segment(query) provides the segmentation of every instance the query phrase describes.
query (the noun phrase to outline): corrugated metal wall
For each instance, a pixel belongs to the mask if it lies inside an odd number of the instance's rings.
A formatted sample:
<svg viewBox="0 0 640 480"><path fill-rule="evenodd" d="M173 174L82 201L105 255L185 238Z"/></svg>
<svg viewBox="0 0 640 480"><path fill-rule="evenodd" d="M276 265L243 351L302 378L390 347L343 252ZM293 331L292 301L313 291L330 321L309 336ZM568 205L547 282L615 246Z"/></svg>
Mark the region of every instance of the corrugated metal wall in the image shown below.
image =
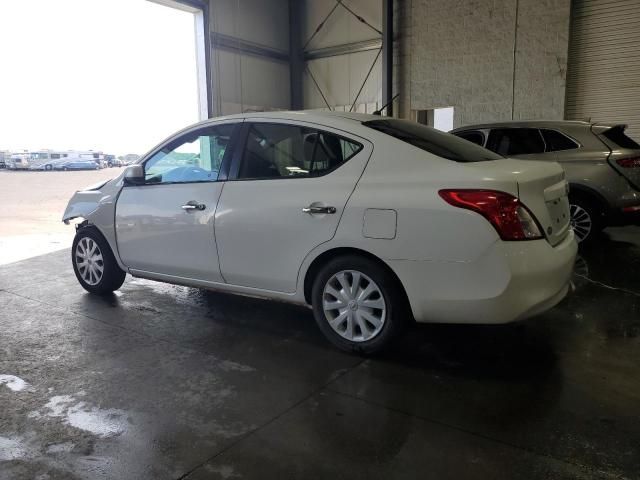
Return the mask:
<svg viewBox="0 0 640 480"><path fill-rule="evenodd" d="M340 111L349 111L355 101L354 111L370 113L382 106L382 59L377 50L370 50L361 52L316 59L307 61L307 67L312 73L332 109ZM344 8L339 6L328 18L319 32L308 42L317 27L336 5L336 0L304 0L304 22L302 28L303 44L306 44L306 50L314 50L381 38L371 28L360 22ZM382 2L378 0L347 0L344 4L377 28L382 29ZM310 109L327 109L321 94L307 73L305 73L303 83L304 107ZM373 64L373 68L366 82L367 74ZM361 87L360 95L356 98Z"/></svg>
<svg viewBox="0 0 640 480"><path fill-rule="evenodd" d="M269 58L220 49L213 46L211 63L214 115L223 115L253 111L288 109L290 105L290 75L288 62L278 61ZM210 5L210 29L212 33L218 33L256 45L289 54L289 19L288 0L211 0Z"/></svg>
<svg viewBox="0 0 640 480"><path fill-rule="evenodd" d="M569 49L566 100L566 119L624 123L629 125L628 135L640 140L640 0L574 0L572 4L571 33Z"/></svg>

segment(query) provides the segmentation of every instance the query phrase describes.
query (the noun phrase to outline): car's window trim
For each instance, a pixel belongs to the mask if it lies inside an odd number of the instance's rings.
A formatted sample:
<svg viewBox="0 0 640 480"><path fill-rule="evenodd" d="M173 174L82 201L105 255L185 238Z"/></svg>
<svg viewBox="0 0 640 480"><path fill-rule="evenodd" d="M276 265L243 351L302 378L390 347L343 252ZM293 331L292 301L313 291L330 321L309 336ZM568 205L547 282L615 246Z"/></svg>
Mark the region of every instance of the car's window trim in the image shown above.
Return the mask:
<svg viewBox="0 0 640 480"><path fill-rule="evenodd" d="M365 144L348 136L333 132L320 125L304 122L295 122L278 119L266 119L258 121L251 119L245 119L238 135L238 148L233 151L233 157L227 181L255 181L278 180L311 180L324 177L335 171L360 154L365 150ZM281 177L268 177L238 178L239 172L242 164L250 129L253 124L260 124L283 125L304 128L308 128L318 132L336 136L342 138L358 145L358 150L347 159L334 167L325 171L320 175L305 175Z"/></svg>
<svg viewBox="0 0 640 480"><path fill-rule="evenodd" d="M546 127L542 126L538 128L542 136L545 143L545 153L562 152L576 150L583 147L583 144L571 136L562 131L561 131L556 128ZM575 148L559 150L546 151L546 144L547 146L546 140L544 136L543 130L553 131L554 132L564 136L575 144L576 146Z"/></svg>
<svg viewBox="0 0 640 480"><path fill-rule="evenodd" d="M197 135L201 132L208 131L215 128L226 125L232 125L233 127L230 138L230 146L232 149L232 155L224 157L216 180L203 180L181 181L153 183L147 183L124 185L128 187L149 187L153 186L157 187L167 185L179 185L222 182L227 181L230 166L236 155L240 130L243 124L241 119L236 121L222 122L210 124L185 131L169 139L158 146L138 164L145 168L147 162L154 158L157 153L168 146L172 145L188 136Z"/></svg>

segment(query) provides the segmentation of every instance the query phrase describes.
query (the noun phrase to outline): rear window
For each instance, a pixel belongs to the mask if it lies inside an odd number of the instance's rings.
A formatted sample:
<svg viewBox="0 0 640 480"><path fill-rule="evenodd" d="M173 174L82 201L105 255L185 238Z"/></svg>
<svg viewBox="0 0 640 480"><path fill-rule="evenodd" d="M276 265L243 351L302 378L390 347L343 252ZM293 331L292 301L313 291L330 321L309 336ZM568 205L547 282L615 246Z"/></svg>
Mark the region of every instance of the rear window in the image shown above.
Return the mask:
<svg viewBox="0 0 640 480"><path fill-rule="evenodd" d="M435 155L458 162L475 162L501 159L502 157L484 148L450 134L410 121L395 119L380 119L363 122L363 125L381 132Z"/></svg>
<svg viewBox="0 0 640 480"><path fill-rule="evenodd" d="M622 126L617 126L603 132L602 135L615 144L622 148L633 149L640 149L640 145L635 141L626 135L624 131L626 127L621 125Z"/></svg>
<svg viewBox="0 0 640 480"><path fill-rule="evenodd" d="M546 146L545 152L550 152L568 150L575 149L579 147L577 143L563 134L555 130L541 129L541 130Z"/></svg>

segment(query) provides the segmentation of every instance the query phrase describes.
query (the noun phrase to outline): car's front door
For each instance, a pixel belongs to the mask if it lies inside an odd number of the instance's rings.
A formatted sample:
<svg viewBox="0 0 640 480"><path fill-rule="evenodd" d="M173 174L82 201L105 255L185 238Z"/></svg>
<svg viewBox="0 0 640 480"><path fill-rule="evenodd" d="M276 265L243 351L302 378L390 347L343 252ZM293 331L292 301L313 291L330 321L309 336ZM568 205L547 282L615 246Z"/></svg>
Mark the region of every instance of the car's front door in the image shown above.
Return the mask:
<svg viewBox="0 0 640 480"><path fill-rule="evenodd" d="M347 201L364 169L373 148L368 141L324 127L267 120L248 122L243 125L243 150L236 153L229 180L225 184L216 214L215 227L222 274L226 282L230 284L282 292L295 292L298 272L303 260L311 250L333 237Z"/></svg>
<svg viewBox="0 0 640 480"><path fill-rule="evenodd" d="M207 281L220 282L221 278L214 234L214 217L218 200L223 187L224 171L232 157L233 133L238 128L237 124L225 123L196 130L179 137L162 147L144 163L145 181L143 185L128 185L123 188L116 205L116 228L118 252L124 264L133 270Z"/></svg>

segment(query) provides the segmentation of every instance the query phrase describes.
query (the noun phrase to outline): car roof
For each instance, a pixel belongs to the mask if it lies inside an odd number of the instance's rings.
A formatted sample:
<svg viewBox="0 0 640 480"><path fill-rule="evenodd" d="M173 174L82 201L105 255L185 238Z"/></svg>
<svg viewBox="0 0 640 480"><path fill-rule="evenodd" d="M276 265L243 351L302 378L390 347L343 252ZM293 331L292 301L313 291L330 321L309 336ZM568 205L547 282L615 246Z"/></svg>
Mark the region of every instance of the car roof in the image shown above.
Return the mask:
<svg viewBox="0 0 640 480"><path fill-rule="evenodd" d="M505 128L520 128L527 127L542 128L540 127L556 128L560 129L568 127L584 127L586 128L596 124L595 122L578 121L568 120L514 120L508 121L486 123L467 125L457 128L451 131L460 131L474 129ZM599 125L606 126L600 123L596 123Z"/></svg>
<svg viewBox="0 0 640 480"><path fill-rule="evenodd" d="M363 122L385 118L377 115L351 112L313 110L301 110L299 111L278 111L256 112L247 112L240 114L236 114L211 118L198 123L197 125L204 125L225 120L264 119L294 120L333 125L334 124L346 127L350 125L359 124Z"/></svg>

